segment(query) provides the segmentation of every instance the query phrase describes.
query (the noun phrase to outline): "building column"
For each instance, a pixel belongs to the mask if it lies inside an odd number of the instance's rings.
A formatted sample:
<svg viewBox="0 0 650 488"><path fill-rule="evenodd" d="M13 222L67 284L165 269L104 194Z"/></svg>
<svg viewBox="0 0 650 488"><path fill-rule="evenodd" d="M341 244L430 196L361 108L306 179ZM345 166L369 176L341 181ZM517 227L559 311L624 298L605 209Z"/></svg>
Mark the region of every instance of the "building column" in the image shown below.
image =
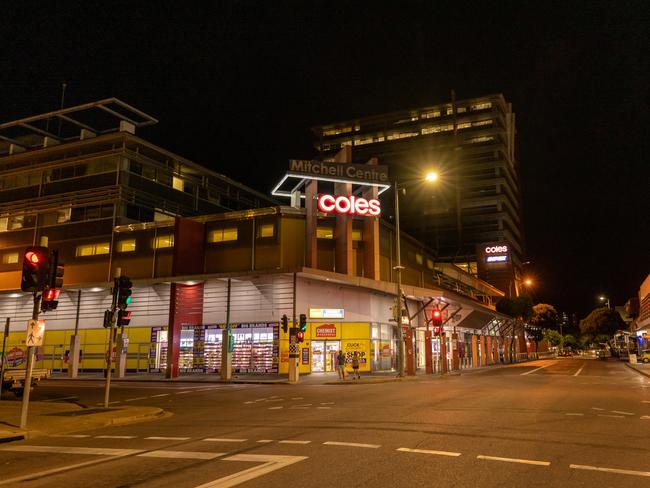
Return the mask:
<svg viewBox="0 0 650 488"><path fill-rule="evenodd" d="M426 374L433 374L432 353L432 332L429 330L425 330L425 370Z"/></svg>
<svg viewBox="0 0 650 488"><path fill-rule="evenodd" d="M447 373L448 369L447 364L447 355L446 338L446 334L443 330L440 335L440 371L443 373Z"/></svg>
<svg viewBox="0 0 650 488"><path fill-rule="evenodd" d="M318 268L317 251L317 226L318 222L317 193L317 180L309 180L305 186L305 206L306 210L305 231L305 266L309 268Z"/></svg>
<svg viewBox="0 0 650 488"><path fill-rule="evenodd" d="M499 364L498 340L497 336L494 336L493 341L492 356L493 354L493 363L495 364Z"/></svg>
<svg viewBox="0 0 650 488"><path fill-rule="evenodd" d="M471 342L471 346L472 352L471 350L472 358L472 367L475 368L479 367L478 344L478 339L477 335L473 334L472 333Z"/></svg>
<svg viewBox="0 0 650 488"><path fill-rule="evenodd" d="M335 272L353 276L355 273L353 269L352 242L352 216L349 214L342 214L336 213L335 236ZM337 154L334 159L336 163L352 163L351 146L345 146ZM335 194L349 197L352 193L352 183L335 183L334 188Z"/></svg>
<svg viewBox="0 0 650 488"><path fill-rule="evenodd" d="M492 337L488 335L486 338L486 357L487 361L485 362L489 365L493 365L492 349Z"/></svg>
<svg viewBox="0 0 650 488"><path fill-rule="evenodd" d="M179 366L180 344L182 325L201 325L203 320L203 300L204 284L186 285L179 283L171 283L168 335L168 354L167 361L166 378L176 378L179 374Z"/></svg>
<svg viewBox="0 0 650 488"><path fill-rule="evenodd" d="M483 335L480 336L481 354L481 363L482 367L487 365L487 354L486 341L486 337Z"/></svg>
<svg viewBox="0 0 650 488"><path fill-rule="evenodd" d="M380 280L380 263L379 236L379 217L373 217L365 216L363 220L363 276L373 280ZM361 195L366 199L369 200L378 198L378 187L366 187ZM368 161L368 165L377 165L377 159L373 158Z"/></svg>
<svg viewBox="0 0 650 488"><path fill-rule="evenodd" d="M455 331L452 334L451 346L452 348L452 370L456 371L460 369L459 360L458 339L458 335Z"/></svg>

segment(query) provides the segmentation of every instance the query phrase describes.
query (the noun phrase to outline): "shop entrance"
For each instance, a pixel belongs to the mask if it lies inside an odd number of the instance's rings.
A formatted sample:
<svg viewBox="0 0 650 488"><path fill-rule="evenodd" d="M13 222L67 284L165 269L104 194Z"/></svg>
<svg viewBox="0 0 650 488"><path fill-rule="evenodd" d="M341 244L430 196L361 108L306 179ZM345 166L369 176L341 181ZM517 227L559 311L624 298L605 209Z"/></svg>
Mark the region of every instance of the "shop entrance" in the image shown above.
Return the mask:
<svg viewBox="0 0 650 488"><path fill-rule="evenodd" d="M336 366L336 359L340 346L340 341L311 341L312 353L312 372L330 372L335 371Z"/></svg>

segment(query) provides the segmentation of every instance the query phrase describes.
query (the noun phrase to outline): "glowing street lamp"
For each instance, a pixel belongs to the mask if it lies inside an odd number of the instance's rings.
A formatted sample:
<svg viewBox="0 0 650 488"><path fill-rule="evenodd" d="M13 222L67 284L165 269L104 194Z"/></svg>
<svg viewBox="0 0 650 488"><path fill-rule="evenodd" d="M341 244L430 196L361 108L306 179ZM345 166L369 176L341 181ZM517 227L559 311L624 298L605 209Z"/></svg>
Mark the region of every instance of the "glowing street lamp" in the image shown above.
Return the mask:
<svg viewBox="0 0 650 488"><path fill-rule="evenodd" d="M426 174L425 179L428 182L434 182L438 179L438 175L436 172L432 171L431 171Z"/></svg>
<svg viewBox="0 0 650 488"><path fill-rule="evenodd" d="M610 307L610 302L608 297L604 296L600 295L602 296L599 296L599 301L604 302L607 308L609 309Z"/></svg>

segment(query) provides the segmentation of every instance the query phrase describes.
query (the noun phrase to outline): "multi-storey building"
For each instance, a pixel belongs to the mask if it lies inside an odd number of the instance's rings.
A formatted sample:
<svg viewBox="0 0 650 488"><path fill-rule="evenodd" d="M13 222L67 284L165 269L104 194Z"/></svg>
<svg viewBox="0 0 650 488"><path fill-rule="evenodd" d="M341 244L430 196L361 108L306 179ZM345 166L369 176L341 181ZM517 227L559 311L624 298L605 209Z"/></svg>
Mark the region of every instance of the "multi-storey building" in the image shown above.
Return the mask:
<svg viewBox="0 0 650 488"><path fill-rule="evenodd" d="M153 117L117 99L109 99L0 124L0 272L19 267L20 253L25 246L39 243L41 236L48 236L51 247L62 248L62 260L70 262L81 257L92 263L92 256L112 256L114 252L134 251L135 241L116 242L112 229L118 225L173 219L174 216L188 216L256 208L274 204L273 199L217 173L163 149L135 135L136 128L152 125L157 122ZM160 249L173 246L173 240L160 238L147 244ZM83 282L85 277L66 274L67 281Z"/></svg>
<svg viewBox="0 0 650 488"><path fill-rule="evenodd" d="M436 170L441 176L439 184L429 187L414 183L400 201L401 223L408 232L435 250L439 261L452 262L470 272L481 276L481 268L492 272L483 278L510 294L515 294L519 288L524 246L519 180L515 151L515 116L510 105L501 93L387 114L365 117L314 127L316 149L325 160L345 146L352 146L354 160L365 160L375 157L390 168L393 175L407 186L429 170ZM490 243L508 243L509 262L477 267L477 247ZM509 269L495 270L495 266Z"/></svg>

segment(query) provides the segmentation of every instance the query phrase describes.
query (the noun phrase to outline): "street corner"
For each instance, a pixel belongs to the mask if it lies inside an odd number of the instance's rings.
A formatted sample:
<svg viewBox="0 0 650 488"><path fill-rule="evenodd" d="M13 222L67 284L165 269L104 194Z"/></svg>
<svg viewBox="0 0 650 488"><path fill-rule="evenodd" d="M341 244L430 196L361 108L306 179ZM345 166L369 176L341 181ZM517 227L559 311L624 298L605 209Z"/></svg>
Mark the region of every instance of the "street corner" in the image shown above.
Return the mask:
<svg viewBox="0 0 650 488"><path fill-rule="evenodd" d="M650 364L636 363L631 363L628 362L624 363L627 367L639 374L650 378Z"/></svg>

